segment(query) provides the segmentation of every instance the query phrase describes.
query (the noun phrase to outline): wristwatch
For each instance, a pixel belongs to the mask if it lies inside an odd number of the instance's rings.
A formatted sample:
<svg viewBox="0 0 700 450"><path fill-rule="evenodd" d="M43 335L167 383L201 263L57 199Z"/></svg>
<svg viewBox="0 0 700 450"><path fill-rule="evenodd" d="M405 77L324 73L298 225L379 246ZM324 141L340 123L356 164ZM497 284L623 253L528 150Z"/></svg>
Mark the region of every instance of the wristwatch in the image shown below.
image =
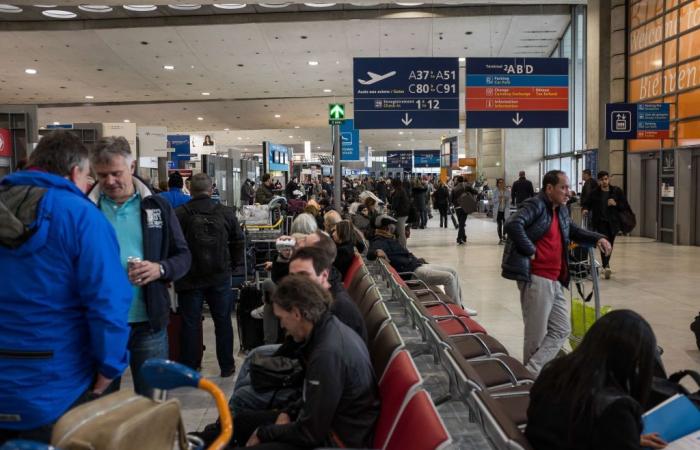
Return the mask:
<svg viewBox="0 0 700 450"><path fill-rule="evenodd" d="M165 276L165 270L163 265L159 263L160 275L161 278Z"/></svg>

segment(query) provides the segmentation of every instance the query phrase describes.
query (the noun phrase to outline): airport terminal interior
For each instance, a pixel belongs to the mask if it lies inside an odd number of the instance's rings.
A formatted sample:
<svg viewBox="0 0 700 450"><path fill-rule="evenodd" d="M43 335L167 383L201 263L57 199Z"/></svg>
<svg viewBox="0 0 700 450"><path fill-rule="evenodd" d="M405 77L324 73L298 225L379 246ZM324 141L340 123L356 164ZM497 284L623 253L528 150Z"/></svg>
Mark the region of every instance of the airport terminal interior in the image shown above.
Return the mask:
<svg viewBox="0 0 700 450"><path fill-rule="evenodd" d="M212 201L235 208L243 245L229 294L239 302L231 312L235 374L221 367L211 305L204 305L201 374L218 385L228 402L251 350L262 343L262 312L241 311L241 300L252 289L262 292L270 272L262 266L283 252L279 237L292 234L296 217L311 211L323 227L323 213L336 209L366 241L342 281L366 322L366 341L382 404L371 449L517 449L562 448L553 443L536 445L528 423L536 419L528 394L542 367L531 364L542 338L529 350L526 283L504 276L510 252L520 253L534 273L536 258L524 253L523 239L540 254L539 238L520 223L538 198L550 206L558 185L542 182L548 172L561 171L553 181L569 185L554 224L570 216L572 242L577 227L603 233L585 248L558 248L566 255L550 284L571 275L571 282L559 299L571 330L547 360L573 355L589 327L618 310L633 310L651 326L665 373L700 369L700 299L698 295L700 239L700 0L319 0L257 0L232 4L180 3L86 5L74 0L39 5L27 0L0 5L0 199L19 174L32 172L32 155L44 138L69 131L92 152L107 137L124 137L134 160L134 174L155 192L179 190L190 193L199 173L210 176ZM185 431L203 433L220 417L220 404L206 391L182 387L164 395L179 400ZM417 266L442 266L452 271L460 298L454 298L449 282L432 282L402 274L395 260L375 252L377 232L422 260ZM171 328L179 316L177 284L170 286L170 358L181 351L183 334ZM393 399L400 377L387 382L401 357L409 361L404 371L417 371L420 381ZM4 429L17 430L13 417L0 386L0 446ZM0 367L13 372L18 366L2 350L9 340L0 336ZM108 178L94 163L89 182L96 192ZM681 435L696 436L687 448L700 448L700 419ZM700 409L700 386L687 376L679 384L693 394ZM608 264L598 249L604 236L615 244ZM127 366L121 381L121 391L133 389L133 375ZM17 334L17 324L0 320L0 335ZM12 310L13 296L0 294L0 311ZM397 190L405 193L408 213L399 213ZM246 342L252 322L260 335L254 346ZM14 264L11 252L0 249L2 266ZM0 291L13 284L7 272L0 275ZM547 311L543 333L553 333L553 320ZM520 199L524 178L532 182L532 191ZM260 207L260 190L276 196ZM438 197L445 190L443 227ZM335 436L318 447L341 445Z"/></svg>

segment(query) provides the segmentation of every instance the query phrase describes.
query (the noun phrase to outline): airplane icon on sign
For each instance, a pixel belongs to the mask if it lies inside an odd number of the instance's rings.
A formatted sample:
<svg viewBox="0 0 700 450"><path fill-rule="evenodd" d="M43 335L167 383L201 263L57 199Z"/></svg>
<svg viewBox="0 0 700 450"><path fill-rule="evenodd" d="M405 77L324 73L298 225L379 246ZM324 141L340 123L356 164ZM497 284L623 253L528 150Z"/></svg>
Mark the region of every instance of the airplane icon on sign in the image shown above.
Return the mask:
<svg viewBox="0 0 700 450"><path fill-rule="evenodd" d="M396 75L397 71L392 71L382 75L371 72L367 72L367 75L371 78L368 80L358 79L358 82L363 85L371 85L389 78Z"/></svg>

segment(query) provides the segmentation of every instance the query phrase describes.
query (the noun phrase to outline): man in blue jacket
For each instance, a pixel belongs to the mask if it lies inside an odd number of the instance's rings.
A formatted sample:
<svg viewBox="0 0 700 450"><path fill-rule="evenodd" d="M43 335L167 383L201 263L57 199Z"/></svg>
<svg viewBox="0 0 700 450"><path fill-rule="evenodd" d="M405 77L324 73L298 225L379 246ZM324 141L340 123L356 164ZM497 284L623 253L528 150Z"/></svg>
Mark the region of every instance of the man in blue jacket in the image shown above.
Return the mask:
<svg viewBox="0 0 700 450"><path fill-rule="evenodd" d="M91 155L91 159L98 183L89 195L115 229L120 248L122 270L127 273L132 285L132 300L128 315L128 321L131 328L128 347L131 354L130 365L136 393L150 395L150 390L138 373L142 365L148 358L168 358L167 327L170 309L170 297L167 284L184 276L190 268L191 258L189 250L173 208L165 199L152 193L146 184L132 175L135 168L135 163L128 143L124 137L105 137L97 142ZM130 257L139 258L138 262L128 262Z"/></svg>
<svg viewBox="0 0 700 450"><path fill-rule="evenodd" d="M72 406L104 392L112 380L120 376L128 363L127 342L129 335L127 315L131 299L131 288L119 261L119 248L113 228L83 193L87 189L89 170L88 151L77 137L67 131L56 131L43 138L32 154L28 169L5 177L0 184L0 341L0 444L9 439L22 438L48 442L54 422Z"/></svg>
<svg viewBox="0 0 700 450"><path fill-rule="evenodd" d="M179 172L171 172L168 178L168 183L169 191L160 194L158 194L167 200L174 209L190 201L192 196L183 193L184 180Z"/></svg>

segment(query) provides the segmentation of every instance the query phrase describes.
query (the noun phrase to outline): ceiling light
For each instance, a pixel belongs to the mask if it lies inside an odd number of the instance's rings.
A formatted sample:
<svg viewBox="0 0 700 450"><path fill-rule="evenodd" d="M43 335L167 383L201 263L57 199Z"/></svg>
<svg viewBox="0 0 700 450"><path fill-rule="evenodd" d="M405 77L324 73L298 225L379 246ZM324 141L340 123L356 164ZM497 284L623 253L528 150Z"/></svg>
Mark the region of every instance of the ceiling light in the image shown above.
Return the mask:
<svg viewBox="0 0 700 450"><path fill-rule="evenodd" d="M136 12L149 12L154 11L158 8L157 7L156 5L124 5L123 8L129 11Z"/></svg>
<svg viewBox="0 0 700 450"><path fill-rule="evenodd" d="M196 4L178 4L170 5L169 3L168 7L172 9L184 11L188 11L200 9L202 5Z"/></svg>
<svg viewBox="0 0 700 450"><path fill-rule="evenodd" d="M228 131L227 132L231 130L228 128L224 128L224 131Z"/></svg>
<svg viewBox="0 0 700 450"><path fill-rule="evenodd" d="M22 8L17 7L17 6L5 4L0 4L0 13L20 13L23 11Z"/></svg>
<svg viewBox="0 0 700 450"><path fill-rule="evenodd" d="M126 123L130 123L130 120L128 119L124 119L123 122Z"/></svg>
<svg viewBox="0 0 700 450"><path fill-rule="evenodd" d="M199 121L203 121L205 119L202 117L197 117L198 122Z"/></svg>
<svg viewBox="0 0 700 450"><path fill-rule="evenodd" d="M241 138L240 136L236 139L241 140L242 140L242 136Z"/></svg>
<svg viewBox="0 0 700 450"><path fill-rule="evenodd" d="M61 123L59 122L53 122L53 125L58 125Z"/></svg>
<svg viewBox="0 0 700 450"><path fill-rule="evenodd" d="M402 131L397 132L400 134L398 135L402 135L405 133Z"/></svg>
<svg viewBox="0 0 700 450"><path fill-rule="evenodd" d="M305 6L316 8L322 8L331 7L336 5L336 3L325 3L317 2L314 2L310 3L304 3Z"/></svg>
<svg viewBox="0 0 700 450"><path fill-rule="evenodd" d="M71 19L77 17L77 14L69 11L61 10L49 9L51 10L46 10L42 11L43 15L48 17L60 19Z"/></svg>
<svg viewBox="0 0 700 450"><path fill-rule="evenodd" d="M419 6L424 4L421 2L396 2L396 5L406 7L414 7Z"/></svg>
<svg viewBox="0 0 700 450"><path fill-rule="evenodd" d="M320 150L322 148L319 146L315 147Z"/></svg>
<svg viewBox="0 0 700 450"><path fill-rule="evenodd" d="M202 92L201 95L204 96L209 96L212 95L208 92Z"/></svg>
<svg viewBox="0 0 700 450"><path fill-rule="evenodd" d="M459 129L458 128L457 133L462 133L462 131L463 130Z"/></svg>
<svg viewBox="0 0 700 450"><path fill-rule="evenodd" d="M233 3L231 4L213 4L214 7L221 9L229 10L240 9L244 8L248 5L244 3Z"/></svg>
<svg viewBox="0 0 700 450"><path fill-rule="evenodd" d="M295 129L299 129L301 127L299 126L294 126Z"/></svg>
<svg viewBox="0 0 700 450"><path fill-rule="evenodd" d="M459 62L466 62L466 58L465 57L461 57L457 60L459 60Z"/></svg>
<svg viewBox="0 0 700 450"><path fill-rule="evenodd" d="M85 98L86 99L90 99L88 100L94 99L94 96L90 95L86 95Z"/></svg>
<svg viewBox="0 0 700 450"><path fill-rule="evenodd" d="M317 61L308 61L308 65L313 66L318 66L319 64L319 62Z"/></svg>
<svg viewBox="0 0 700 450"><path fill-rule="evenodd" d="M324 89L323 92L326 93L330 93L333 91L330 89Z"/></svg>
<svg viewBox="0 0 700 450"><path fill-rule="evenodd" d="M400 147L403 145L399 143L398 146Z"/></svg>
<svg viewBox="0 0 700 450"><path fill-rule="evenodd" d="M25 68L25 73L28 74L33 75L37 73L37 70L35 69L27 68L26 70Z"/></svg>
<svg viewBox="0 0 700 450"><path fill-rule="evenodd" d="M171 65L164 65L163 68L165 70L174 70L175 68L175 66Z"/></svg>
<svg viewBox="0 0 700 450"><path fill-rule="evenodd" d="M282 116L279 114L275 114L274 116L275 118L279 118Z"/></svg>
<svg viewBox="0 0 700 450"><path fill-rule="evenodd" d="M57 7L57 5L32 5L38 8L53 8Z"/></svg>
<svg viewBox="0 0 700 450"><path fill-rule="evenodd" d="M259 6L267 8L275 9L284 8L290 5L290 3L258 3Z"/></svg>
<svg viewBox="0 0 700 450"><path fill-rule="evenodd" d="M111 6L103 5L79 5L78 8L83 11L87 12L96 13L107 13L113 11L113 9Z"/></svg>
<svg viewBox="0 0 700 450"><path fill-rule="evenodd" d="M291 139L295 138L291 135L287 137L291 138L289 139Z"/></svg>

